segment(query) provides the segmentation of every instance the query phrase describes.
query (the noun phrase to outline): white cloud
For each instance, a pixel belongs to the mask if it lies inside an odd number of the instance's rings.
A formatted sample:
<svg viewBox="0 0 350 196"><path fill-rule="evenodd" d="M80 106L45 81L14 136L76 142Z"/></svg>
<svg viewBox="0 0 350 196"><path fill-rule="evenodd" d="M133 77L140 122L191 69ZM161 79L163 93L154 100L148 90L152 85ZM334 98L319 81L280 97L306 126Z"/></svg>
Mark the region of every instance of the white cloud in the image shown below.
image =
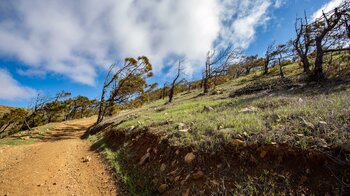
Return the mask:
<svg viewBox="0 0 350 196"><path fill-rule="evenodd" d="M220 35L223 43L232 43L236 47L247 48L253 40L255 38L256 30L259 26L264 25L270 18L268 15L268 9L273 5L272 1L263 0L249 1L241 1L223 0L223 4L224 10L222 13L222 21L227 23L221 27Z"/></svg>
<svg viewBox="0 0 350 196"><path fill-rule="evenodd" d="M315 20L317 18L321 17L323 12L327 13L327 12L331 11L338 6L344 1L342 0L330 0L330 1L322 6L322 7L312 14L312 19Z"/></svg>
<svg viewBox="0 0 350 196"><path fill-rule="evenodd" d="M3 69L0 69L0 83L2 87L1 91L0 92L0 99L10 100L13 99L25 99L33 97L36 95L36 91L34 89L27 87L23 86L16 81L16 80L12 78L11 74L7 71Z"/></svg>
<svg viewBox="0 0 350 196"><path fill-rule="evenodd" d="M269 21L269 9L280 7L282 0L175 0L150 0L146 1L136 0L78 0L74 1L68 0L53 0L49 1L37 0L12 0L0 6L0 55L11 56L18 59L28 66L28 70L22 74L33 74L40 70L44 73L51 72L64 75L74 81L94 86L97 75L97 69L104 68L117 59L129 56L148 55L153 63L156 73L163 69L165 60L171 55L184 56L191 62L202 62L208 49L213 48L215 43L221 45L231 43L236 46L246 48L254 39L257 28ZM186 63L186 71L194 73L197 69L193 63Z"/></svg>

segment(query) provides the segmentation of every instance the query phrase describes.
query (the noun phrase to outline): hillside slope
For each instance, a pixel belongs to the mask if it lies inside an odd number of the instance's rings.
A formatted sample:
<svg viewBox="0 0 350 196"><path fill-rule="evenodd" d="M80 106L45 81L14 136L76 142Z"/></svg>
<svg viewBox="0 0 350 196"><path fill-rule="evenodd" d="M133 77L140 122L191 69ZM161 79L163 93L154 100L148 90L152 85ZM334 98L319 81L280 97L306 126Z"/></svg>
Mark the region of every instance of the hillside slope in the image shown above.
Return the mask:
<svg viewBox="0 0 350 196"><path fill-rule="evenodd" d="M136 110L124 111L91 128L88 134L99 133L89 137L95 141L95 148L103 150L132 193L151 195L162 193L166 195L182 194L186 195L231 194L270 194L274 193L309 194L349 194L350 188L349 158L350 120L350 81L345 79L333 79L320 83L306 83L299 67L294 64L285 68L286 78L280 79L275 69L267 76L263 76L258 72L231 81L215 88L209 94L203 95L199 89L178 94L172 104L166 104L166 100L159 100Z"/></svg>
<svg viewBox="0 0 350 196"><path fill-rule="evenodd" d="M1 116L5 113L11 112L9 111L13 108L6 106L0 105L0 116Z"/></svg>

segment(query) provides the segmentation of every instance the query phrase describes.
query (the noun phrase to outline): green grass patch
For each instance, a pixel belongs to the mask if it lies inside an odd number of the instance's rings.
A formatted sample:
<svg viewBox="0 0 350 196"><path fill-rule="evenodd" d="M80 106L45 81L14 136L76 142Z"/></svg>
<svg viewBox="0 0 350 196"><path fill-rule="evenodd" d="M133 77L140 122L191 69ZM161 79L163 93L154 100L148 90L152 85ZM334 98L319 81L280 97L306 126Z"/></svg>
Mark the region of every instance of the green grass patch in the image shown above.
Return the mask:
<svg viewBox="0 0 350 196"><path fill-rule="evenodd" d="M4 139L0 139L0 145L17 145L32 144L36 142L37 140L35 139L23 140L19 138L2 138Z"/></svg>

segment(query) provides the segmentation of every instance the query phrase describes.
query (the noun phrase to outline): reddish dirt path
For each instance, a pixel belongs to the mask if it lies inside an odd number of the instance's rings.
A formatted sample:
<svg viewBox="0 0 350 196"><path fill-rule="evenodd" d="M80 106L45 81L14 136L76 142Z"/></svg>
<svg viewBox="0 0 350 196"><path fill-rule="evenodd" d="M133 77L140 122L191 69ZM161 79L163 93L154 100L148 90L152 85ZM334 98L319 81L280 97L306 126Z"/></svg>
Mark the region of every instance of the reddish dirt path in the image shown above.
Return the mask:
<svg viewBox="0 0 350 196"><path fill-rule="evenodd" d="M91 143L80 139L86 128L94 122L93 118L84 119L61 123L45 136L44 141L29 145L25 145L6 147L0 147L0 195L91 195L116 195L116 188L113 179L103 163L101 158L98 153L90 150ZM90 157L92 159L85 163L82 158Z"/></svg>

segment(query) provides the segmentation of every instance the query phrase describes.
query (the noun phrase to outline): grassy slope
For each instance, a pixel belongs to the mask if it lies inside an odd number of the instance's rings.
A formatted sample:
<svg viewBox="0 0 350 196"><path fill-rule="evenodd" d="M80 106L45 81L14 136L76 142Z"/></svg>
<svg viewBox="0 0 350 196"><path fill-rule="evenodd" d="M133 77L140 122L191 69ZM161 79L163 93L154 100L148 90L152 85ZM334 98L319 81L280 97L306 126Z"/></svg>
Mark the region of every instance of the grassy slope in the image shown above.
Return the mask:
<svg viewBox="0 0 350 196"><path fill-rule="evenodd" d="M0 105L0 117L4 114L10 112L10 110L13 108L6 106Z"/></svg>
<svg viewBox="0 0 350 196"><path fill-rule="evenodd" d="M248 136L247 141L251 143L258 142L254 139L250 141L251 136L263 134L265 143L288 143L306 148L312 145L328 146L341 144L349 139L349 135L344 135L346 125L350 123L348 118L350 109L350 86L345 84L337 87L323 88L311 88L297 92L288 89L276 92L261 92L229 98L229 93L257 81L256 77L260 74L256 72L248 76L239 78L217 87L214 91L222 91L222 94L200 96L201 91L197 90L177 95L172 104L165 104L167 100L159 100L134 111L127 112L118 116L115 121L126 121L118 125L118 129L128 130L134 127L148 127L154 132L164 132L174 145L188 145L200 147L212 147L218 142L228 142L237 137ZM285 68L288 77L292 78L301 71L293 64ZM266 81L279 78L272 73L269 77L258 78L259 81ZM257 112L242 112L241 110L248 107L255 107ZM178 123L186 124L180 129L189 130L185 133L179 132ZM204 106L210 106L215 110L207 112L203 111Z"/></svg>
<svg viewBox="0 0 350 196"><path fill-rule="evenodd" d="M32 131L27 131L29 130L23 131L21 131L13 135L0 139L0 148L1 146L2 145L17 145L28 144L32 144L38 141L41 141L41 138L43 138L46 132L50 130L55 128L59 123L48 123L48 124L37 127L32 128Z"/></svg>
<svg viewBox="0 0 350 196"><path fill-rule="evenodd" d="M213 193L258 194L283 194L288 192L292 194L338 193L347 189L333 177L346 179L347 163L340 165L323 156L323 153L331 155L332 149L349 141L350 107L350 82L328 82L321 84L304 84L297 81L301 71L295 63L284 68L290 83L295 83L295 87L276 90L267 90L230 97L232 92L262 83L273 84L279 83L278 68L273 68L268 76L263 76L258 72L231 81L217 87L208 95L201 95L201 89L176 95L173 103L167 105L165 100L159 100L134 110L124 111L117 115L106 120L94 129L103 129L102 133L90 137L95 143L96 148L104 149L106 156L130 191L130 195L154 195L162 184L167 184L167 193L171 195L190 191L192 195ZM191 151L198 156L192 165L184 164L184 156ZM139 162L148 150L152 151L149 163L140 167ZM198 180L192 179L196 170L202 170L206 176ZM255 112L242 112L242 109L254 107ZM159 169L164 163L167 167L163 174ZM206 105L214 109L208 112L203 111Z"/></svg>

